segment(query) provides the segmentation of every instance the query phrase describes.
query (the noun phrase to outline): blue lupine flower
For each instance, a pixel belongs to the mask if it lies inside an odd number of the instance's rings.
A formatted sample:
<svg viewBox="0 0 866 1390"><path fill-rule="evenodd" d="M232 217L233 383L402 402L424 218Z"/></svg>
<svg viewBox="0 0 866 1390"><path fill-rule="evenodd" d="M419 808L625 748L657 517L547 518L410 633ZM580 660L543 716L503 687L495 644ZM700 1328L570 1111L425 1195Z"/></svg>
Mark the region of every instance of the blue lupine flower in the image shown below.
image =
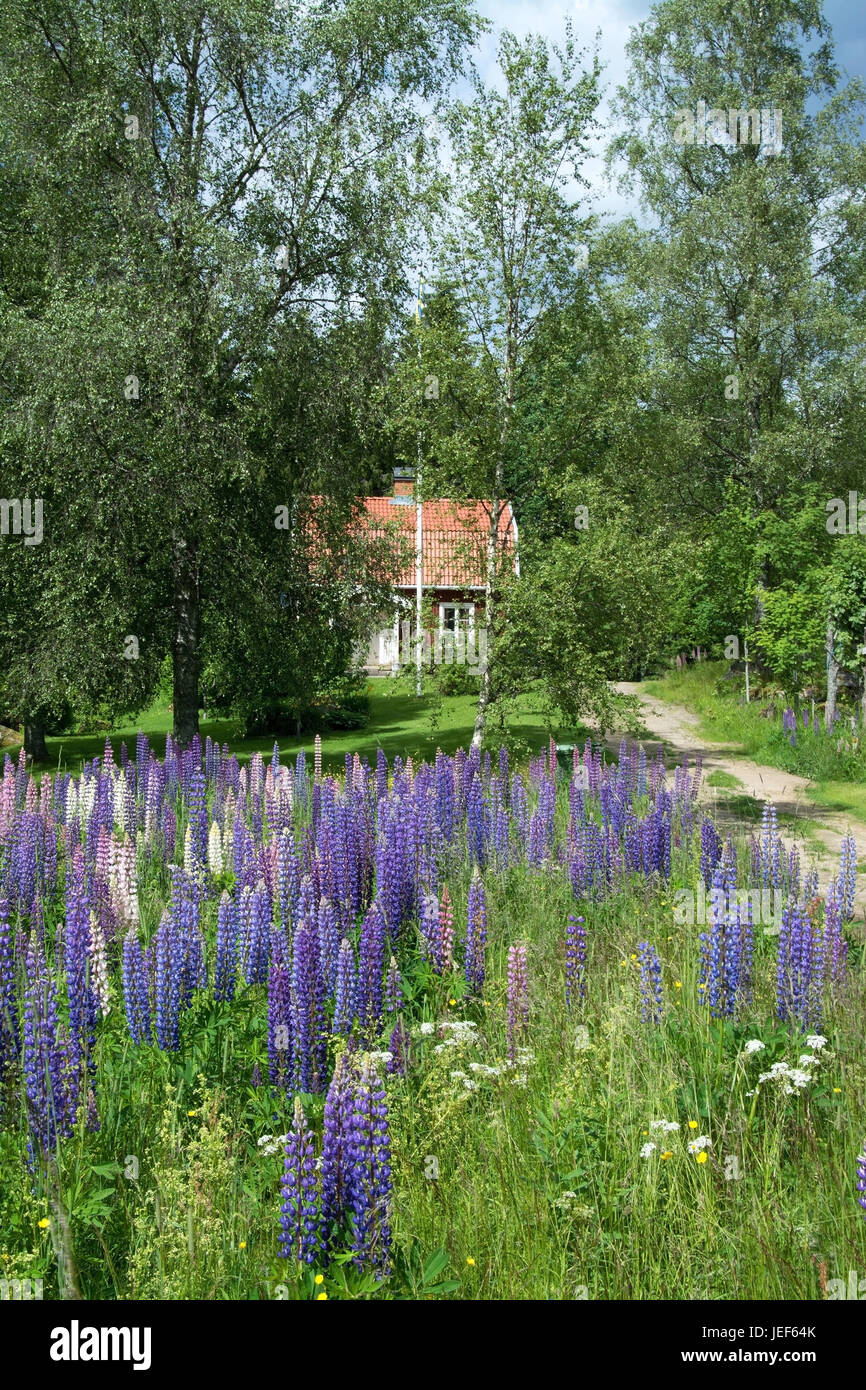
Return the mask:
<svg viewBox="0 0 866 1390"><path fill-rule="evenodd" d="M321 1210L318 1179L315 1166L313 1140L300 1100L296 1096L292 1127L286 1139L284 1169L282 1180L281 1231L279 1253L281 1257L309 1264L315 1262L322 1248L321 1231Z"/></svg>
<svg viewBox="0 0 866 1390"><path fill-rule="evenodd" d="M638 945L638 952L640 963L640 987L642 1007L642 1022L650 1021L656 1024L661 1022L662 1004L661 966L656 950L650 943L643 942Z"/></svg>

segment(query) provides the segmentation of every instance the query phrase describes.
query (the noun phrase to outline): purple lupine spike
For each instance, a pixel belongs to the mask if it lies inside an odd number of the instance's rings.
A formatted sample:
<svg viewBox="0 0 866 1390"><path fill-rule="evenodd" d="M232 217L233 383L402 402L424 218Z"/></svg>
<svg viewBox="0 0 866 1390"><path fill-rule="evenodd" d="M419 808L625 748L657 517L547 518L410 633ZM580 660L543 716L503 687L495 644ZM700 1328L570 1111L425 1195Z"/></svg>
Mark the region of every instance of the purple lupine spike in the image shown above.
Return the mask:
<svg viewBox="0 0 866 1390"><path fill-rule="evenodd" d="M866 1217L866 1142L864 1142L862 1151L857 1158L857 1168L856 1189L859 1195L857 1200L863 1211Z"/></svg>
<svg viewBox="0 0 866 1390"><path fill-rule="evenodd" d="M388 1272L390 1264L391 1155L388 1116L384 1087L376 1074L371 1061L366 1059L356 1083L347 1151L349 1175L347 1201L352 1215L353 1247L358 1267L370 1267L380 1277Z"/></svg>
<svg viewBox="0 0 866 1390"><path fill-rule="evenodd" d="M318 939L314 928L302 925L296 930L293 946L292 991L292 1007L294 1082L295 1089L307 1092L319 1092L324 1088L327 1045L323 996L318 960Z"/></svg>
<svg viewBox="0 0 866 1390"><path fill-rule="evenodd" d="M237 907L235 900L224 890L221 896L218 911L214 997L217 1002L232 1001L235 991L238 957L238 930Z"/></svg>
<svg viewBox="0 0 866 1390"><path fill-rule="evenodd" d="M527 968L527 949L525 945L514 945L509 949L508 960L507 1008L507 1040L508 1056L513 1064L516 1060L518 1040L528 1029L529 1013Z"/></svg>
<svg viewBox="0 0 866 1390"><path fill-rule="evenodd" d="M649 942L641 942L638 946L638 953L640 964L640 986L642 1009L642 1022L650 1021L657 1025L661 1022L662 1010L661 965L655 948Z"/></svg>
<svg viewBox="0 0 866 1390"><path fill-rule="evenodd" d="M387 1013L393 1013L399 1011L403 1005L402 978L393 954L390 958L385 990L385 1005Z"/></svg>
<svg viewBox="0 0 866 1390"><path fill-rule="evenodd" d="M380 1027L383 1014L383 979L385 959L385 926L378 899L371 904L363 922L360 941L357 989L358 1015L362 1028L368 1036L373 1037Z"/></svg>
<svg viewBox="0 0 866 1390"><path fill-rule="evenodd" d="M333 1033L347 1037L351 1034L356 1012L356 973L352 946L348 939L344 939L340 946L335 991L335 1005L333 1023Z"/></svg>
<svg viewBox="0 0 866 1390"><path fill-rule="evenodd" d="M468 894L465 966L465 979L471 992L480 992L483 988L485 977L485 952L487 937L487 915L486 896L480 873L476 864Z"/></svg>
<svg viewBox="0 0 866 1390"><path fill-rule="evenodd" d="M566 932L566 964L565 971L566 993L566 1005L569 1010L582 1002L586 994L586 974L585 970L586 952L586 934L583 917L569 914Z"/></svg>
<svg viewBox="0 0 866 1390"><path fill-rule="evenodd" d="M824 932L819 933L814 926L809 912L790 902L783 911L779 939L777 962L777 1015L780 1020L797 1023L801 1030L820 1027L826 957Z"/></svg>
<svg viewBox="0 0 866 1390"><path fill-rule="evenodd" d="M249 898L249 939L245 962L245 977L248 984L263 983L267 977L270 943L270 930L271 912L267 891L261 880Z"/></svg>
<svg viewBox="0 0 866 1390"><path fill-rule="evenodd" d="M853 919L856 887L856 865L857 861L856 842L850 832L843 838L840 855L840 864L839 883L841 892L842 914L843 921L849 921Z"/></svg>
<svg viewBox="0 0 866 1390"><path fill-rule="evenodd" d="M315 1165L313 1139L300 1100L295 1097L293 1123L286 1140L284 1168L281 1184L281 1232L279 1252L280 1257L308 1264L315 1262L322 1248L321 1231L321 1209L318 1177Z"/></svg>
<svg viewBox="0 0 866 1390"><path fill-rule="evenodd" d="M827 963L831 980L838 986L845 982L848 945L842 934L842 909L837 881L832 879L828 891L825 906L825 925L824 929Z"/></svg>
<svg viewBox="0 0 866 1390"><path fill-rule="evenodd" d="M8 898L3 895L0 899L0 1082L2 1082L5 1072L17 1056L20 1048L20 1036L15 984L15 976L10 904Z"/></svg>
<svg viewBox="0 0 866 1390"><path fill-rule="evenodd" d="M122 963L122 981L128 1028L133 1042L138 1044L151 1042L151 1023L147 963L135 929L131 929L124 939Z"/></svg>
<svg viewBox="0 0 866 1390"><path fill-rule="evenodd" d="M700 868L706 887L710 887L717 864L721 858L722 846L714 824L710 818L705 816L701 826L701 855Z"/></svg>
<svg viewBox="0 0 866 1390"><path fill-rule="evenodd" d="M58 1140L72 1133L77 1108L67 1089L68 1061L58 1025L57 992L55 980L49 972L43 949L31 940L26 949L26 986L24 995L23 1046L23 1074L26 1092L31 1154L34 1147L47 1155L56 1148Z"/></svg>
<svg viewBox="0 0 866 1390"><path fill-rule="evenodd" d="M178 1050L180 1043L179 1033L183 964L183 950L177 923L173 915L166 911L154 937L154 985L157 1044L161 1050Z"/></svg>
<svg viewBox="0 0 866 1390"><path fill-rule="evenodd" d="M350 1179L349 1147L355 1078L350 1055L345 1052L338 1055L324 1104L322 1174L322 1213L324 1238L327 1246L331 1244L335 1228L342 1220L349 1201Z"/></svg>
<svg viewBox="0 0 866 1390"><path fill-rule="evenodd" d="M270 968L268 979L268 1050L270 1079L275 1084L287 1088L291 1083L293 1076L291 993L291 973L288 965L273 963Z"/></svg>

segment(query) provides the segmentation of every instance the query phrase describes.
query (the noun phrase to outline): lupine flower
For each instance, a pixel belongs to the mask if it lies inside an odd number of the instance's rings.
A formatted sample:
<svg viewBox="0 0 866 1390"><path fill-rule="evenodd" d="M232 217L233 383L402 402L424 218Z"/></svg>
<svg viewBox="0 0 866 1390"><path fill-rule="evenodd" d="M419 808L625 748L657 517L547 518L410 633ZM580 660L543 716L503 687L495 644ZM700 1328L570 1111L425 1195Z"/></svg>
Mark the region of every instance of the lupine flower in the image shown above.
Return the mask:
<svg viewBox="0 0 866 1390"><path fill-rule="evenodd" d="M122 964L123 991L129 1032L134 1043L151 1043L151 1020L147 964L137 933L131 928L124 940Z"/></svg>
<svg viewBox="0 0 866 1390"><path fill-rule="evenodd" d="M55 1147L58 1139L70 1135L76 1117L74 1097L68 1090L68 1059L59 1032L56 984L48 969L43 950L31 941L26 950L26 970L27 982L24 998L23 1049L23 1070L27 1101L27 1112L32 1140L43 1153L50 1153Z"/></svg>
<svg viewBox="0 0 866 1390"><path fill-rule="evenodd" d="M214 989L214 998L218 1001L230 1001L234 996L237 967L238 945L238 926L236 902L223 890L218 909L218 916Z"/></svg>
<svg viewBox="0 0 866 1390"><path fill-rule="evenodd" d="M313 1140L300 1100L295 1098L293 1123L285 1144L285 1158L282 1182L281 1229L279 1253L281 1257L308 1264L314 1263L321 1249L321 1211L318 1179L315 1166Z"/></svg>
<svg viewBox="0 0 866 1390"><path fill-rule="evenodd" d="M859 1194L858 1201L866 1216L866 1143L864 1141L863 1150L857 1159L857 1175L856 1188Z"/></svg>
<svg viewBox="0 0 866 1390"><path fill-rule="evenodd" d="M213 875L221 875L223 871L223 862L222 839L219 825L217 821L213 821L208 836L208 848L207 853L208 867Z"/></svg>
<svg viewBox="0 0 866 1390"><path fill-rule="evenodd" d="M0 895L0 1083L6 1069L18 1053L19 1045L19 1026L16 1000L9 899Z"/></svg>
<svg viewBox="0 0 866 1390"><path fill-rule="evenodd" d="M584 918L569 914L566 932L566 1005L570 1009L585 998L586 990L585 965L586 957L586 934L584 925Z"/></svg>
<svg viewBox="0 0 866 1390"><path fill-rule="evenodd" d="M477 864L469 890L467 914L467 926L465 968L465 977L470 991L479 992L483 989L485 975L485 951L487 936L487 919L486 894Z"/></svg>
<svg viewBox="0 0 866 1390"><path fill-rule="evenodd" d="M385 996L386 1011L390 1013L399 1011L403 1006L402 983L401 976L395 958L391 955L386 983Z"/></svg>
<svg viewBox="0 0 866 1390"><path fill-rule="evenodd" d="M507 1043L509 1060L516 1061L518 1039L525 1033L528 1027L529 1011L527 973L527 949L525 945L514 945L509 949L508 962Z"/></svg>
<svg viewBox="0 0 866 1390"><path fill-rule="evenodd" d="M856 866L857 862L856 843L853 836L849 833L843 838L840 855L840 866L839 881L844 921L849 921L853 918L856 887Z"/></svg>
<svg viewBox="0 0 866 1390"><path fill-rule="evenodd" d="M364 1064L355 1086L348 1149L348 1205L352 1211L353 1247L359 1267L368 1266L382 1276L389 1271L390 1255L391 1157L388 1117L384 1088L369 1059Z"/></svg>
<svg viewBox="0 0 866 1390"><path fill-rule="evenodd" d="M650 943L643 942L638 945L638 953L640 961L640 986L643 1022L651 1021L656 1024L661 1023L662 1007L661 966L656 950Z"/></svg>
<svg viewBox="0 0 866 1390"><path fill-rule="evenodd" d="M354 1089L354 1077L349 1056L344 1052L339 1055L325 1100L322 1169L322 1213L324 1238L327 1246L332 1240L335 1228L341 1222L349 1200L350 1182L350 1167L349 1148Z"/></svg>
<svg viewBox="0 0 866 1390"><path fill-rule="evenodd" d="M453 910L447 885L443 885L439 908L438 939L436 944L435 963L436 972L441 975L449 973L452 968L452 955L454 942L453 921Z"/></svg>

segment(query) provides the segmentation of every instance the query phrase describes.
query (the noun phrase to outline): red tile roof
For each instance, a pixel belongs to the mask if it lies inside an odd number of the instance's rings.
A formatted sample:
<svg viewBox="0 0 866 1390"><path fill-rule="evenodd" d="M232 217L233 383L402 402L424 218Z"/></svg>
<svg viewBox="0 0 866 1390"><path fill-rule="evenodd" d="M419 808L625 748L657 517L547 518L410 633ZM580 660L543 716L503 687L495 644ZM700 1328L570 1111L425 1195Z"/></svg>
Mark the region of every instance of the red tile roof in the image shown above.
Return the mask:
<svg viewBox="0 0 866 1390"><path fill-rule="evenodd" d="M484 587L486 575L486 552L489 530L490 502L479 500L459 502L447 498L424 501L422 508L423 551L422 560L423 587L456 588ZM402 545L403 564L393 583L396 588L414 589L416 584L415 563L416 507L413 498L369 497L356 498L357 508L367 514L358 520L380 539L396 533ZM514 566L516 555L517 528L510 502L501 504L498 526L500 558L507 557ZM320 498L312 496L313 515ZM311 515L306 524L316 529ZM323 553L330 556L331 552L326 548Z"/></svg>
<svg viewBox="0 0 866 1390"><path fill-rule="evenodd" d="M424 587L484 587L486 574L486 553L491 502L479 500L458 502L447 499L435 499L422 503L422 579ZM411 547L411 557L396 580L395 587L414 589L416 583L415 562L416 506L410 497L396 502L390 497L365 497L357 500L372 520L377 531L388 523L396 523L399 533ZM501 507L498 525L500 556L509 555L513 566L516 549L516 525L510 503L504 502Z"/></svg>

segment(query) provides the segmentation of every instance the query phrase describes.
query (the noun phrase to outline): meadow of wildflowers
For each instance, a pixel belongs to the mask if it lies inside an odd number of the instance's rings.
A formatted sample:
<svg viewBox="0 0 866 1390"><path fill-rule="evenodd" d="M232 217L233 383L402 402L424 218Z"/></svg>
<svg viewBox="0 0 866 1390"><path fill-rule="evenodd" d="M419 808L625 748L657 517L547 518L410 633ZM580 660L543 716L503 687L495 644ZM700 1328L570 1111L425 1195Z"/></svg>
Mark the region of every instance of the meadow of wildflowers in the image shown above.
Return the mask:
<svg viewBox="0 0 866 1390"><path fill-rule="evenodd" d="M523 766L472 750L419 765L347 757L341 776L323 775L319 748L312 765L255 755L246 768L217 744L154 752L140 736L133 756L107 750L79 774L34 777L6 756L0 791L0 1259L5 1279L42 1278L46 1298L135 1299L821 1299L838 1270L866 1269L866 1090L862 924L854 920L855 846L845 840L838 874L825 886L781 839L773 807L750 842L722 831L699 806L700 768L666 766L634 745L608 763L590 743L563 769L552 747ZM739 890L772 887L786 903L778 927L755 921ZM704 930L677 919L675 890L713 890Z"/></svg>

